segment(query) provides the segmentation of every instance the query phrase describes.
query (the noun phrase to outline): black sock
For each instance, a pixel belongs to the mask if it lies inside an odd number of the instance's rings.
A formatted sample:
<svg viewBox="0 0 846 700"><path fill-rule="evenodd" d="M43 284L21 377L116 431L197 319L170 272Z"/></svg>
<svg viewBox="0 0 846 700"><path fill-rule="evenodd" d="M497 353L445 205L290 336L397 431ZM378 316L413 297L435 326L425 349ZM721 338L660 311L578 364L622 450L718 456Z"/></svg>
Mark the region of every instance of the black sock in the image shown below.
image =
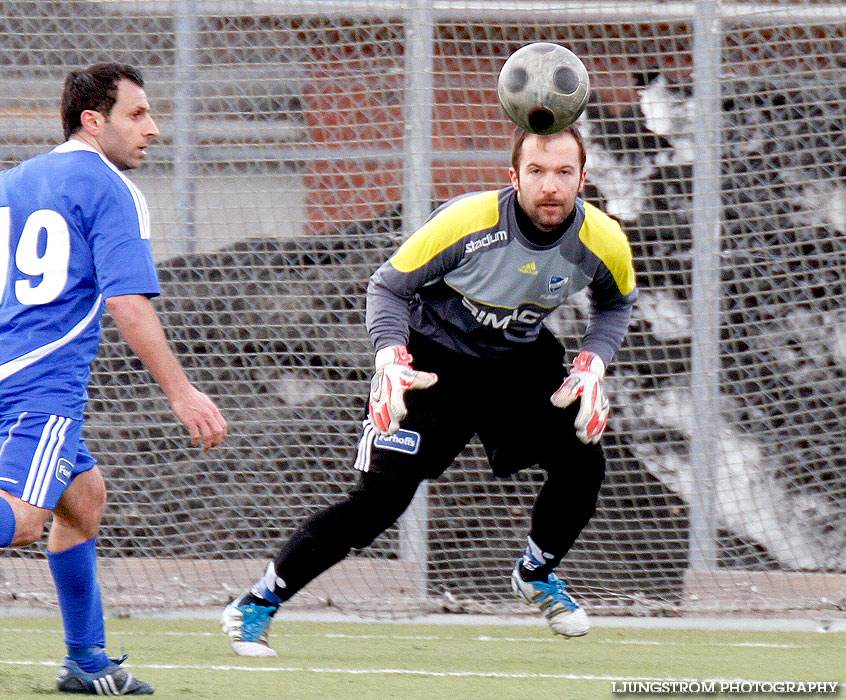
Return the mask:
<svg viewBox="0 0 846 700"><path fill-rule="evenodd" d="M546 581L550 573L552 573L554 566L550 565L545 565L539 566L532 570L529 570L525 568L521 560L518 566L519 574L523 580L527 582L532 581Z"/></svg>
<svg viewBox="0 0 846 700"><path fill-rule="evenodd" d="M253 604L258 606L267 607L276 607L275 604L259 596L255 596L251 591L244 599L242 604L245 605Z"/></svg>

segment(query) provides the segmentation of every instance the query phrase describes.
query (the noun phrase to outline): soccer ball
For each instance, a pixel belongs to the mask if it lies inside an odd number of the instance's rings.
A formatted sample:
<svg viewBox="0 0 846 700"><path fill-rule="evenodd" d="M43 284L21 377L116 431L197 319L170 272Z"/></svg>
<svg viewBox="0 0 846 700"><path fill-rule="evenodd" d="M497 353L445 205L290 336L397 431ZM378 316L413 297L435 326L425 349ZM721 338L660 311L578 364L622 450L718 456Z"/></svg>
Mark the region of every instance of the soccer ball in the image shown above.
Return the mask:
<svg viewBox="0 0 846 700"><path fill-rule="evenodd" d="M574 53L562 46L552 43L538 42L524 46L513 53L507 60L500 71L497 84L497 92L499 101L509 118L519 127L528 132L547 135L561 131L574 123L586 107L589 96L589 75L583 63Z"/></svg>

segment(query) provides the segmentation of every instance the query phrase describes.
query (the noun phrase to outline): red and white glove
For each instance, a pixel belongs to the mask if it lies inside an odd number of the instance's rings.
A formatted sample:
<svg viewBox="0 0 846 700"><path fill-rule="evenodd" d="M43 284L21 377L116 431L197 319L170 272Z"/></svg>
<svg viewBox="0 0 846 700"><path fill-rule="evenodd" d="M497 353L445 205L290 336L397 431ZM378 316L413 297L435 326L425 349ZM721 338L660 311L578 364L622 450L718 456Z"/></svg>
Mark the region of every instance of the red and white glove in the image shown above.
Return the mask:
<svg viewBox="0 0 846 700"><path fill-rule="evenodd" d="M585 444L598 442L607 425L610 408L609 402L603 391L602 382L605 372L604 361L597 355L588 351L582 351L575 359L568 377L551 397L552 404L559 408L566 408L578 398L581 399L580 409L574 422L577 437Z"/></svg>
<svg viewBox="0 0 846 700"><path fill-rule="evenodd" d="M397 432L401 421L407 416L407 410L404 400L404 393L410 389L425 389L435 384L438 378L434 373L417 371L411 368L412 357L405 346L395 345L377 351L375 358L375 373L372 379L369 401L369 413L370 421L381 436L386 437Z"/></svg>

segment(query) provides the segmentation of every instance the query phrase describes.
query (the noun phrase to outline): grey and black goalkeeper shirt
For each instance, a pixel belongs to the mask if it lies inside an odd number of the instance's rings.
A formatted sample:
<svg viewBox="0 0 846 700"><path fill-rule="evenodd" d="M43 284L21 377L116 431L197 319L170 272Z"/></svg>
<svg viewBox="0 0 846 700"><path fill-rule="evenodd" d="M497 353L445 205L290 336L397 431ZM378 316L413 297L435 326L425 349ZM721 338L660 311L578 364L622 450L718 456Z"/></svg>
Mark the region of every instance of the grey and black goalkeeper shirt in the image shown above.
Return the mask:
<svg viewBox="0 0 846 700"><path fill-rule="evenodd" d="M626 335L637 290L630 246L618 223L592 205L578 198L572 222L557 241L545 247L531 243L520 230L515 212L517 191L510 188L466 195L445 202L371 277L367 292L367 327L376 350L395 344L408 344L410 328L447 347L472 356L495 357L537 338L544 318L573 294L588 286L591 305L591 317L581 347L600 355L607 366Z"/></svg>

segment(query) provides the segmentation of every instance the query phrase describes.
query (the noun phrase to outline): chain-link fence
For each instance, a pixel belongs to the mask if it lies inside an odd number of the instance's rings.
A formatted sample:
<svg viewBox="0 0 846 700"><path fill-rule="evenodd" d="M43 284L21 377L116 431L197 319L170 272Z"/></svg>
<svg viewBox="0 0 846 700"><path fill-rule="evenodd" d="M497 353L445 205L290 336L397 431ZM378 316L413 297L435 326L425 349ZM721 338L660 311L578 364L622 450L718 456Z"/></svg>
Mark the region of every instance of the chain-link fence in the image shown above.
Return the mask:
<svg viewBox="0 0 846 700"><path fill-rule="evenodd" d="M106 475L111 494L100 542L106 603L133 606L218 604L250 582L300 520L347 489L372 359L363 321L363 295L368 276L437 203L460 193L506 185L511 128L495 99L496 72L511 52L528 41L558 41L582 56L592 76L591 102L582 120L589 150L587 198L620 220L633 246L641 294L632 331L608 378L613 410L605 445L610 465L597 514L561 568L589 610L653 615L700 611L799 611L834 616L846 611L846 471L840 445L844 439L846 160L846 6L841 2L619 2L439 1L51 2L0 2L0 162L5 167L50 147L60 139L58 103L63 75L73 67L114 59L141 67L162 134L145 168L132 175L150 204L164 296L156 302L180 357L203 389L217 398L233 429L225 445L203 456L191 449L158 390L106 320L103 348L94 368L86 436ZM426 522L406 520L294 600L351 609L509 610L508 573L523 544L541 472L495 481L478 446L472 446L444 477L428 485ZM0 589L6 596L52 603L53 594L39 546L0 556ZM585 324L586 302L577 298L551 324L572 351ZM429 555L423 573L402 547L410 529Z"/></svg>

